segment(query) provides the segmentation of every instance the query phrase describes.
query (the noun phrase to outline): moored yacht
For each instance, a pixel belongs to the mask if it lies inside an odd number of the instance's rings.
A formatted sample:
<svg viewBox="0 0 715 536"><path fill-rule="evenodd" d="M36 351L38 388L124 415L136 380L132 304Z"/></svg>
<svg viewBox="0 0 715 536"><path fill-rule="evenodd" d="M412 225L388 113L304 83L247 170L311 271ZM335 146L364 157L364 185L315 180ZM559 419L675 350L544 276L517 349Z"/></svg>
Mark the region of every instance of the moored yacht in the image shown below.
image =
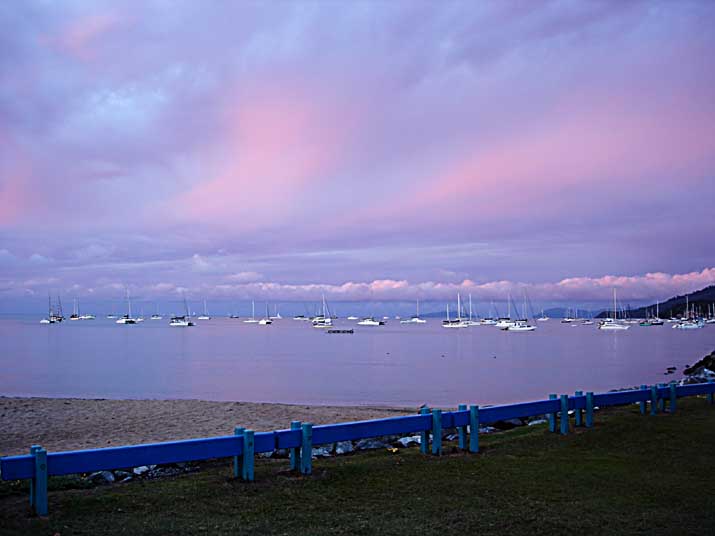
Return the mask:
<svg viewBox="0 0 715 536"><path fill-rule="evenodd" d="M126 296L128 311L129 312L120 318L114 323L121 324L136 324L138 320L132 317L131 302L128 290L127 288L126 292Z"/></svg>
<svg viewBox="0 0 715 536"><path fill-rule="evenodd" d="M358 324L356 325L365 326L381 326L386 324L383 320L376 320L375 318L371 317L366 317L356 323Z"/></svg>
<svg viewBox="0 0 715 536"><path fill-rule="evenodd" d="M400 324L423 324L427 321L421 318L420 319L419 299L417 299L416 306L416 314L408 319L400 320Z"/></svg>
<svg viewBox="0 0 715 536"><path fill-rule="evenodd" d="M255 318L255 302L256 301L252 300L252 314L250 318L248 319L243 320L244 323L256 324L260 321Z"/></svg>
<svg viewBox="0 0 715 536"><path fill-rule="evenodd" d="M624 331L630 328L630 325L623 323L617 322L617 309L616 290L614 287L613 292L613 317L605 318L599 325L599 329L606 331Z"/></svg>

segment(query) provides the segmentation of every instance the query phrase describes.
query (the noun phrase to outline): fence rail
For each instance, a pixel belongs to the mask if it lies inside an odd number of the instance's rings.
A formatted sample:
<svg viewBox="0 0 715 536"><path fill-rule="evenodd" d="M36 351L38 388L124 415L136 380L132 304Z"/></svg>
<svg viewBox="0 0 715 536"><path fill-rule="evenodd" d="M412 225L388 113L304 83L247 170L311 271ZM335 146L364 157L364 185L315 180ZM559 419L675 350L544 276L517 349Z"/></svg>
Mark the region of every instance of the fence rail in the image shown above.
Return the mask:
<svg viewBox="0 0 715 536"><path fill-rule="evenodd" d="M545 400L486 407L460 405L457 411L422 408L418 415L315 426L310 423L292 422L290 429L256 433L242 428L235 428L234 435L148 444L49 453L38 445L31 446L29 454L0 458L0 475L3 480L31 479L30 504L37 515L47 515L47 478L53 476L152 465L234 457L234 477L253 480L253 463L255 454L289 449L291 468L305 474L312 473L312 446L394 435L421 434L421 452L428 454L430 438L432 454L439 455L442 451L442 430L456 428L459 434L459 448L474 453L479 451L478 429L480 425L511 419L547 415L551 433L555 431L558 416L560 434L569 434L569 412L573 410L575 426L592 427L594 408L640 403L640 412L646 415L649 404L651 415L665 410L666 400L670 413L675 412L677 398L706 394L711 405L715 402L715 383L711 382L679 386L674 383L649 386L643 385L637 389L594 394L578 391L573 395L551 395Z"/></svg>

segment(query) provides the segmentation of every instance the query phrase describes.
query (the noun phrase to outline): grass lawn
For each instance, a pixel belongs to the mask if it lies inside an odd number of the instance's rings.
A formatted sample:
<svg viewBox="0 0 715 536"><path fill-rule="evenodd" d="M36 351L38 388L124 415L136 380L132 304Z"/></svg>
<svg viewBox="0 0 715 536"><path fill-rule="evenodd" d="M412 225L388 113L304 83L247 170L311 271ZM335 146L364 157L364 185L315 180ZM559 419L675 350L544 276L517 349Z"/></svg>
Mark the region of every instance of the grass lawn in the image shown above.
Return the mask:
<svg viewBox="0 0 715 536"><path fill-rule="evenodd" d="M641 416L636 405L596 413L596 427L563 436L548 433L543 425L480 437L482 450L478 456L460 453L449 443L443 457L422 456L416 447L397 452L377 451L314 461L314 476L300 477L287 472L287 460L256 460L256 483L232 480L229 459L205 464L199 472L171 478L70 490L66 479L50 479L49 520L30 516L25 483L0 483L0 534L84 535L117 534L378 534L410 536L417 534L665 534L715 534L715 409L702 398L678 400L678 415Z"/></svg>

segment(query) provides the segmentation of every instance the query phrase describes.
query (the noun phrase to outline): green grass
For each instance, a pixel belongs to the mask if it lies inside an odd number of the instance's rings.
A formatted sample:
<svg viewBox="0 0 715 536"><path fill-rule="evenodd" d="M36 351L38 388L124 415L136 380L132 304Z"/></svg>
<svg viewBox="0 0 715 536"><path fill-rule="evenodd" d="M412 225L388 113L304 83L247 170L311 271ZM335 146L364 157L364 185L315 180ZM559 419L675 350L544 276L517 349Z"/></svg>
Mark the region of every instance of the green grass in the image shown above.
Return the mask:
<svg viewBox="0 0 715 536"><path fill-rule="evenodd" d="M444 457L423 457L416 448L400 450L397 454L380 451L315 461L312 477L299 477L288 472L286 460L256 460L256 483L232 480L229 460L204 465L201 472L152 481L141 481L77 490L72 480L52 481L49 504L50 519L30 517L25 485L14 483L0 484L0 534L175 534L400 534L564 534L715 534L715 410L702 399L680 400L677 415L641 416L635 406L596 413L596 428L563 436L548 433L544 426L526 427L481 438L482 454L472 455L455 452L450 444Z"/></svg>

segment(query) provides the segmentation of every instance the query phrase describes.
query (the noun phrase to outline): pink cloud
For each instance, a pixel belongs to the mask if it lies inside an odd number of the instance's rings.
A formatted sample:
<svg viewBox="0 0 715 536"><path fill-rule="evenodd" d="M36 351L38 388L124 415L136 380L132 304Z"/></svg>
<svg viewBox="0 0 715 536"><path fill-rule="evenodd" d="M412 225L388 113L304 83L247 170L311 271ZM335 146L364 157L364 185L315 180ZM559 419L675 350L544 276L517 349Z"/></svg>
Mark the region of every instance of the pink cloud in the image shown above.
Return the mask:
<svg viewBox="0 0 715 536"><path fill-rule="evenodd" d="M97 56L97 41L117 27L122 22L122 18L115 12L87 15L73 20L63 28L60 34L53 41L63 50L77 59L87 62L94 60Z"/></svg>

